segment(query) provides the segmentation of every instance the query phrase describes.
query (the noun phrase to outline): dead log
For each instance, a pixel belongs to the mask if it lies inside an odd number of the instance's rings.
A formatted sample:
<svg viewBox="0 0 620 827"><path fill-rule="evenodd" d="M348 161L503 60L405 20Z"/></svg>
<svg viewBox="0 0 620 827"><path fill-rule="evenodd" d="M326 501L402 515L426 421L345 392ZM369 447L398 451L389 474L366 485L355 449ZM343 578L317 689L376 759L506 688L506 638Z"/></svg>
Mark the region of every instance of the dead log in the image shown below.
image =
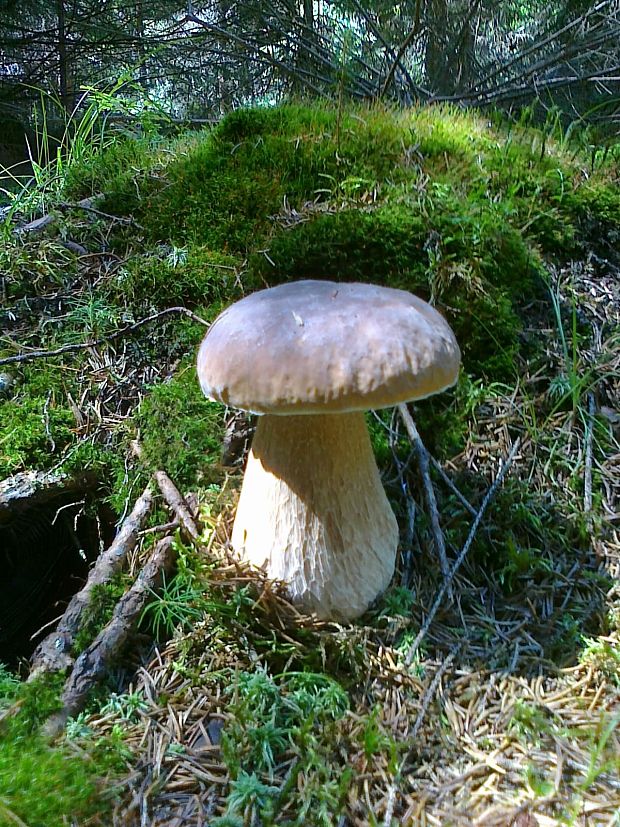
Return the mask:
<svg viewBox="0 0 620 827"><path fill-rule="evenodd" d="M43 672L59 671L70 666L72 662L70 653L75 637L81 626L84 610L89 604L94 587L108 582L114 574L122 569L130 552L135 548L141 527L152 506L153 494L149 485L135 503L134 508L124 521L111 545L99 556L90 572L86 583L82 589L74 595L55 630L38 645L31 659L30 681Z"/></svg>
<svg viewBox="0 0 620 827"><path fill-rule="evenodd" d="M174 564L176 555L172 537L165 537L156 544L149 559L132 586L118 602L112 618L108 624L98 635L93 642L76 660L72 671L65 684L61 699L63 708L48 720L44 728L45 734L49 737L55 737L63 730L69 717L74 716L83 708L89 691L103 676L108 669L112 660L126 640L133 626L141 614L149 598L160 582L163 573L170 571Z"/></svg>
<svg viewBox="0 0 620 827"><path fill-rule="evenodd" d="M97 476L87 472L71 476L58 472L41 472L31 471L17 474L0 481L0 525L15 514L27 510L33 506L47 503L66 494L86 491L94 488L97 483Z"/></svg>

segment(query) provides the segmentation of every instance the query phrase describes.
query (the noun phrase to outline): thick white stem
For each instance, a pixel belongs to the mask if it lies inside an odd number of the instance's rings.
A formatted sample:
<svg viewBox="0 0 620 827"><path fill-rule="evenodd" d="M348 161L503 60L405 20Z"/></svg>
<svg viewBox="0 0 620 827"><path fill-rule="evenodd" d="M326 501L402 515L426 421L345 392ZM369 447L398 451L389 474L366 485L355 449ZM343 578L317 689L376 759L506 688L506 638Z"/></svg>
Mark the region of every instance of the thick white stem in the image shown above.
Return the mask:
<svg viewBox="0 0 620 827"><path fill-rule="evenodd" d="M284 416L265 415L260 418L249 457L232 535L232 545L241 558L258 567L264 567L269 577L284 581L294 602L322 618L349 620L363 613L374 599L387 587L393 574L398 540L398 526L382 486L362 412L340 414Z"/></svg>

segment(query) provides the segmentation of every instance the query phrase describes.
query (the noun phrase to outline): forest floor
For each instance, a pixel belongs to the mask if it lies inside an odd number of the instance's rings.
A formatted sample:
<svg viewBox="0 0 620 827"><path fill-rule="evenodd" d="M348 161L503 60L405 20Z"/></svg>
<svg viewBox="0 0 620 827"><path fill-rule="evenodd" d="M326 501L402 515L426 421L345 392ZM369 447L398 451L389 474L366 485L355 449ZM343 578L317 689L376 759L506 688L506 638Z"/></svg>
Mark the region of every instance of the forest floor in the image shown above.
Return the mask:
<svg viewBox="0 0 620 827"><path fill-rule="evenodd" d="M230 115L213 133L166 140L119 140L77 165L62 182L9 216L0 258L0 479L31 472L95 475L96 489L61 502L69 525L58 544L80 542L94 530L96 555L150 484L156 498L123 570L93 592L70 656L70 672L26 682L24 666L0 670L0 824L229 825L620 825L620 381L620 163L614 151L575 148L539 130L495 124L443 108L400 113L295 106ZM410 407L432 460L431 475L450 564L462 558L446 591L416 454L397 410L368 415L373 447L402 532L399 561L393 584L364 617L345 626L300 615L280 588L231 559L228 543L253 421L202 399L194 369L195 351L207 325L225 304L259 287L309 276L384 283L418 292L445 312L463 349L463 371L454 391ZM105 662L106 678L86 695L50 745L40 729L65 704L64 681L114 620L114 609L165 537L173 537L174 571L152 588L127 641ZM11 520L0 512L3 565L17 570L12 551L41 547L42 505ZM157 481L165 471L184 495L199 535L184 529ZM52 217L45 227L28 223L43 214ZM31 581L15 606L36 592Z"/></svg>

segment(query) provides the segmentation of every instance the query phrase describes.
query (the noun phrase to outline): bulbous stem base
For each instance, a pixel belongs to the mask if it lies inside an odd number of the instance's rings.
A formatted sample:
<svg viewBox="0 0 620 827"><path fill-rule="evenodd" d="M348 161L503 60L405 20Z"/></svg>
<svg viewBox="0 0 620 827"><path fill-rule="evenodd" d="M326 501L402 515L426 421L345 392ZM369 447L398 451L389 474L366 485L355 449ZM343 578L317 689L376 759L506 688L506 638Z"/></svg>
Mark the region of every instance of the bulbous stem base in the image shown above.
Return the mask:
<svg viewBox="0 0 620 827"><path fill-rule="evenodd" d="M398 526L382 486L362 412L340 414L280 416L268 415L260 417L247 465L232 535L232 545L241 558L265 570L270 578L285 581L293 602L325 619L346 621L359 616L388 585L393 574L398 540Z"/></svg>

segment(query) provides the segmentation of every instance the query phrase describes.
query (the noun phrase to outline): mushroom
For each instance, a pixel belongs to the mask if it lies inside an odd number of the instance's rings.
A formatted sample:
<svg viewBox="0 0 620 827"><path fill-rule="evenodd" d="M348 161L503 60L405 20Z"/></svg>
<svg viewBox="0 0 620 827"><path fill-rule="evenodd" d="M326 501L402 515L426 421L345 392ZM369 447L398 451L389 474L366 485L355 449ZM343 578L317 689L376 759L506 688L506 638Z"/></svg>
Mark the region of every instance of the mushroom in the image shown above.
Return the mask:
<svg viewBox="0 0 620 827"><path fill-rule="evenodd" d="M240 558L266 570L268 577L286 582L291 601L322 618L347 621L360 615L388 585L394 572L399 528L381 483L363 412L429 396L455 383L461 357L454 335L444 318L430 305L408 292L369 284L305 280L258 291L233 304L216 319L202 342L198 357L198 377L206 397L261 415L250 451L231 538L232 546Z"/></svg>

